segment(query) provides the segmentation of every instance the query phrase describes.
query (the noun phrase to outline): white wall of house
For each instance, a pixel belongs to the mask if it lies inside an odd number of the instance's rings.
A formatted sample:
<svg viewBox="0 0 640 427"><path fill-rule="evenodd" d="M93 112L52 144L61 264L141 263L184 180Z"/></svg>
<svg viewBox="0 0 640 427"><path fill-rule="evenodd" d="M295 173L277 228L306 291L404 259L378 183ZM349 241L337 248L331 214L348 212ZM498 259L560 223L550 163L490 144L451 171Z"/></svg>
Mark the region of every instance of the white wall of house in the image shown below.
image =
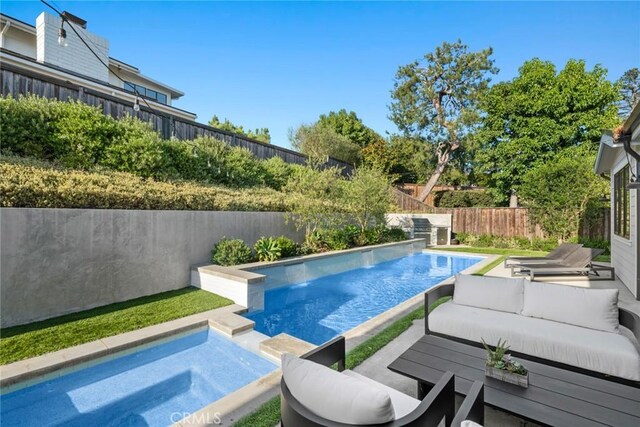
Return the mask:
<svg viewBox="0 0 640 427"><path fill-rule="evenodd" d="M612 266L615 268L616 274L623 283L630 289L634 296L638 297L636 286L636 282L638 275L638 267L637 263L638 257L638 218L637 214L638 210L638 190L630 190L630 238L628 239L619 236L612 232L611 243L611 252ZM612 196L611 207L611 230L614 230L614 202L613 198L614 192L614 175L623 168L629 165L624 150L619 150L611 174L611 192ZM632 166L632 170L635 170L635 162L631 158Z"/></svg>
<svg viewBox="0 0 640 427"><path fill-rule="evenodd" d="M92 47L99 59L86 47L78 35L70 28L71 23L66 25L67 46L61 46L58 42L58 32L61 26L61 18L44 12L36 20L37 44L37 61L43 62L69 69L73 71L105 82L109 81L108 70L101 62L108 64L109 60L109 43L106 39L88 31L74 24L74 28Z"/></svg>
<svg viewBox="0 0 640 427"><path fill-rule="evenodd" d="M36 39L35 35L10 25L6 30L2 36L0 46L1 47L31 58L36 58Z"/></svg>

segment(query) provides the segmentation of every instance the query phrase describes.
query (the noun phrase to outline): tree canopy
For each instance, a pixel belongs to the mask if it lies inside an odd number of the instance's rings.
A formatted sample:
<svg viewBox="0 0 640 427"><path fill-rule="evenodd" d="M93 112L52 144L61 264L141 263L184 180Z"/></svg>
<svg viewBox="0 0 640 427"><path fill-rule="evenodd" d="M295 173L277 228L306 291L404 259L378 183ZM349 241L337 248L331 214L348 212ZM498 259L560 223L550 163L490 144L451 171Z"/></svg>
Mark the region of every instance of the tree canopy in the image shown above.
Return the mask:
<svg viewBox="0 0 640 427"><path fill-rule="evenodd" d="M619 114L622 119L626 119L630 114L633 108L640 100L640 68L633 68L626 71L617 83L619 85L621 98L619 106Z"/></svg>
<svg viewBox="0 0 640 427"><path fill-rule="evenodd" d="M333 128L322 126L317 123L310 125L301 125L295 130L291 130L289 137L293 148L309 156L309 160L312 165L318 165L326 162L329 156L352 164L358 164L361 158L360 147L356 144L352 142L346 137L336 132Z"/></svg>
<svg viewBox="0 0 640 427"><path fill-rule="evenodd" d="M445 42L433 51L424 55L423 59L400 67L397 72L392 93L391 118L405 135L419 137L427 143L425 149L435 153L436 165L420 197L423 201L436 184L450 162L452 153L461 148L468 137L476 129L480 119L478 100L488 88L491 74L495 74L497 70L491 57L492 49L488 48L477 52L469 52L468 47L459 40L453 43Z"/></svg>
<svg viewBox="0 0 640 427"><path fill-rule="evenodd" d="M616 86L606 79L606 70L598 65L587 71L584 61L570 60L559 73L551 62L534 59L526 62L519 70L519 75L512 80L495 84L481 100L481 108L485 111L482 126L473 139L477 154L474 160L478 182L493 188L499 200L504 201L523 184L525 174L535 166L548 160L561 150L573 146L585 145L591 151L596 149L603 129L612 129L617 121L616 101L618 97Z"/></svg>
<svg viewBox="0 0 640 427"><path fill-rule="evenodd" d="M243 126L234 124L226 118L222 122L215 114L208 124L212 127L242 135L246 136L250 138L255 139L262 142L269 143L271 142L271 137L268 128L258 128L254 130L245 130Z"/></svg>
<svg viewBox="0 0 640 427"><path fill-rule="evenodd" d="M372 129L366 126L354 111L347 112L344 108L336 112L330 111L327 115L321 114L317 123L319 126L331 128L337 133L349 139L349 141L363 148L382 140L384 139Z"/></svg>

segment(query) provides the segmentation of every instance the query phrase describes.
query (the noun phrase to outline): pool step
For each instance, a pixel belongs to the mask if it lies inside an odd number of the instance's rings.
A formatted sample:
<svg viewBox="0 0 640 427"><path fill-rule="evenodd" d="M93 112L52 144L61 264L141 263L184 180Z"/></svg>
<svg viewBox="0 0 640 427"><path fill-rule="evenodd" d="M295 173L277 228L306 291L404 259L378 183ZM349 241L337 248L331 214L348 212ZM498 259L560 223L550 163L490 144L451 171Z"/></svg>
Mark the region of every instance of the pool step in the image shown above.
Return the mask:
<svg viewBox="0 0 640 427"><path fill-rule="evenodd" d="M224 313L221 313L209 319L209 323L210 327L228 336L232 337L237 334L254 328L255 322L244 317L231 312Z"/></svg>
<svg viewBox="0 0 640 427"><path fill-rule="evenodd" d="M316 346L303 340L296 338L285 333L281 333L272 338L265 340L260 343L260 349L264 354L279 361L283 353L291 353L297 356L300 356L317 347Z"/></svg>

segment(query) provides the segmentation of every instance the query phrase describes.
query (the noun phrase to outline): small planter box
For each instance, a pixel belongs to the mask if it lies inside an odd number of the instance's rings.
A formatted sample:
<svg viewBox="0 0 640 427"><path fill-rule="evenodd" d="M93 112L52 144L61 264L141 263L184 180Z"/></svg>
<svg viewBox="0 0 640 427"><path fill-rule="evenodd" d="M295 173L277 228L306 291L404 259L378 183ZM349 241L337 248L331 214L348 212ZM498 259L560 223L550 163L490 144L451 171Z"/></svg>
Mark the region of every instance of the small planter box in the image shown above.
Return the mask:
<svg viewBox="0 0 640 427"><path fill-rule="evenodd" d="M492 378L498 379L498 380L517 385L528 389L528 373L525 375L521 375L511 372L486 365L485 368L485 375Z"/></svg>

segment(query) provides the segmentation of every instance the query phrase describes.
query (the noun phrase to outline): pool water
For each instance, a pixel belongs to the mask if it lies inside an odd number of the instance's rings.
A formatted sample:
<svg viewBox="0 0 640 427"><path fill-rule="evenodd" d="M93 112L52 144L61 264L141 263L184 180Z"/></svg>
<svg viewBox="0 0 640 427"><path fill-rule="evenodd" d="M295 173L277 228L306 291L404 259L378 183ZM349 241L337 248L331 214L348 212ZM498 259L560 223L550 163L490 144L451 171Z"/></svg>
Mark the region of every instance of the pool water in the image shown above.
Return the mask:
<svg viewBox="0 0 640 427"><path fill-rule="evenodd" d="M443 280L480 262L483 258L429 253L417 253L405 257L314 279L304 283L289 285L265 291L265 309L245 315L256 322L255 330L270 336L286 333L314 344L319 345L405 301L423 292Z"/></svg>
<svg viewBox="0 0 640 427"><path fill-rule="evenodd" d="M192 413L268 373L278 369L276 365L245 349L207 328L157 345L6 394L0 397L0 416L4 426L166 426L180 420L184 414Z"/></svg>

